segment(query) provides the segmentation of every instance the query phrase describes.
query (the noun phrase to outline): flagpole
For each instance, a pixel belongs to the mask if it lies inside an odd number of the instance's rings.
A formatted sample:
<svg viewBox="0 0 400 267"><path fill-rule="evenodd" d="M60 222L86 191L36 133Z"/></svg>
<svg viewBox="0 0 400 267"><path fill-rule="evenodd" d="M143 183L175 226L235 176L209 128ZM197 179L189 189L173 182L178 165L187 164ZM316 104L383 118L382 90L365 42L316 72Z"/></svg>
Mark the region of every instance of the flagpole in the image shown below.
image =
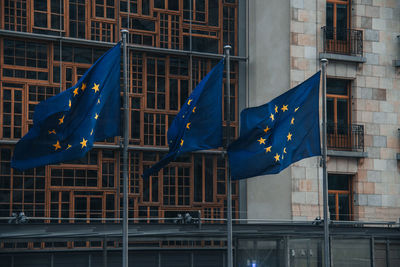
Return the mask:
<svg viewBox="0 0 400 267"><path fill-rule="evenodd" d="M124 29L121 30L123 43L123 69L124 91L124 101L123 105L124 111L123 150L123 198L123 234L122 238L123 244L122 263L122 267L128 267L128 145L129 131L128 127L129 123L128 104L127 67L127 38L128 30Z"/></svg>
<svg viewBox="0 0 400 267"><path fill-rule="evenodd" d="M324 233L324 266L330 267L330 248L329 231L329 227L328 206L328 193L327 170L327 127L326 120L327 122L326 105L326 68L328 61L327 59L321 59L322 69L322 86L323 90L322 109L323 116L322 119L323 130L322 135L322 154L323 176L323 199Z"/></svg>
<svg viewBox="0 0 400 267"><path fill-rule="evenodd" d="M231 178L230 173L229 162L228 160L227 177L227 264L228 267L233 267L233 261L232 240L232 206L231 183ZM225 56L226 78L226 87L225 87L227 95L226 110L226 114L227 118L226 123L226 131L227 135L226 144L226 151L230 141L230 53L231 45L225 45L224 48Z"/></svg>

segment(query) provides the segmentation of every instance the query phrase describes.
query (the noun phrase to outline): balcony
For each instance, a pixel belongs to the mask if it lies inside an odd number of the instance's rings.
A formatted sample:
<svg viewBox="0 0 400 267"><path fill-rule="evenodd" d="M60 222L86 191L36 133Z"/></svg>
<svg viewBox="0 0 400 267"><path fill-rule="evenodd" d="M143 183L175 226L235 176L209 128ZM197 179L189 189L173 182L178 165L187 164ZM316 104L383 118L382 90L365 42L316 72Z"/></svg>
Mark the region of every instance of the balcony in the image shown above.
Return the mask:
<svg viewBox="0 0 400 267"><path fill-rule="evenodd" d="M328 123L327 126L327 142L328 154L332 156L341 156L362 157L366 157L367 153L364 150L364 126L362 125L351 124L347 125L340 124Z"/></svg>
<svg viewBox="0 0 400 267"><path fill-rule="evenodd" d="M320 58L325 58L333 60L338 60L354 62L362 63L366 62L366 58L363 55L363 33L361 30L345 29L340 29L328 27L324 26L326 27L322 27L323 37L323 53L320 54Z"/></svg>

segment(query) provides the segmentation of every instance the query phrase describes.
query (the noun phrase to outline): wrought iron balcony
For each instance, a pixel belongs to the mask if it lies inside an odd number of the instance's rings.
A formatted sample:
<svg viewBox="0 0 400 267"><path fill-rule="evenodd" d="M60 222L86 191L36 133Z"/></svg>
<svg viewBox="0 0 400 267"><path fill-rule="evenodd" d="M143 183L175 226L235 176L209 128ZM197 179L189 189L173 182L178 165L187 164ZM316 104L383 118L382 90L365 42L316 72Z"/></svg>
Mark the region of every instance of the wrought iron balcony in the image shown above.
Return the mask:
<svg viewBox="0 0 400 267"><path fill-rule="evenodd" d="M358 56L363 57L363 33L361 30L345 29L340 29L324 26L326 27L322 27L323 35L323 41L324 53L344 54L345 55Z"/></svg>
<svg viewBox="0 0 400 267"><path fill-rule="evenodd" d="M355 151L364 152L364 126L362 125L351 124L347 125L341 124L327 123L327 145L328 149L341 150L351 151Z"/></svg>

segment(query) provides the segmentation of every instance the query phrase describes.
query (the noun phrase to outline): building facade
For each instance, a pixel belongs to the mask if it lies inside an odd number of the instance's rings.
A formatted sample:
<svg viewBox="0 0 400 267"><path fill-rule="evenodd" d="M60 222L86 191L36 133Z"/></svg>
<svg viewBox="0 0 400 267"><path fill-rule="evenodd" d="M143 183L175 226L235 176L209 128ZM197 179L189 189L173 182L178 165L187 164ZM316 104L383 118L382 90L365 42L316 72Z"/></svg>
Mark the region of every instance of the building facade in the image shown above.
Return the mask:
<svg viewBox="0 0 400 267"><path fill-rule="evenodd" d="M168 151L167 132L169 126L191 92L200 81L222 57L224 44L232 45L231 55L238 56L238 0L212 1L199 0L193 1L173 0L105 1L66 0L54 1L1 0L0 5L1 9L0 34L1 82L0 155L0 217L7 217L22 212L36 222L53 223L67 223L90 222L96 219L105 222L119 222L113 219L122 217L122 165L119 136L99 143L85 158L64 164L41 167L22 172L9 168L14 145L31 128L34 109L36 104L74 85L90 66L109 48L121 38L120 29L128 29L129 57L128 61L129 107L129 218L142 222L164 222L180 213L207 219L222 219L226 217L226 159L219 150L185 155L148 179L141 178L144 169L156 163ZM238 92L238 61L233 58L231 70L231 134L237 136ZM233 183L233 196L234 216L238 216L238 184ZM226 108L222 107L225 126ZM224 87L224 100L225 104L227 95ZM151 218L167 218L161 220Z"/></svg>
<svg viewBox="0 0 400 267"><path fill-rule="evenodd" d="M155 163L167 152L167 129L193 88L222 57L224 44L231 44L231 136L239 136L239 112L244 108L264 104L319 71L321 58L329 59L327 71L327 118L329 213L331 221L350 221L347 226L363 227L366 222L382 227L368 234L336 228L332 230L331 249L333 263L342 266L398 266L400 246L399 237L393 230L385 232L385 227L396 227L400 216L399 125L400 81L400 1L393 0L124 0L0 0L0 216L6 224L9 217L24 211L30 223L48 224L55 229L74 229L77 224L82 226L82 236L73 235L47 239L43 236L35 238L26 232L23 240L10 236L0 240L1 259L13 266L26 263L18 254L41 250L37 260L56 267L69 259L68 253L76 252L76 266L96 265L102 250L111 250L116 260L120 255L120 236L98 229L105 237L93 237L87 224L117 225L122 215L122 164L119 137L99 142L85 158L71 162L18 172L10 168L13 146L32 127L34 105L74 85L96 59L120 39L120 29L129 29L129 208L130 228L144 235L131 242L132 257L145 266L164 266L181 261L181 266L226 266L226 242L219 224L226 218L227 194L227 162L222 150L203 151L183 156L149 179L141 179L142 171ZM280 221L283 226L256 226L242 229L238 222L234 235L235 263L240 266L322 266L322 235L317 223L309 229L316 217L323 217L322 170L319 156L299 161L278 174L253 178L233 183L233 219L246 219L250 222ZM187 213L204 224L216 225L197 232L187 225L181 227L188 238L182 242L182 236L167 227L177 216ZM162 223L165 232L152 236L139 227L144 224ZM226 127L226 89L224 84L223 119ZM285 225L302 220L304 227ZM110 266L120 264L106 259Z"/></svg>
<svg viewBox="0 0 400 267"><path fill-rule="evenodd" d="M320 1L294 0L284 4L280 1L257 1L249 3L249 15L248 74L248 104L252 106L262 104L265 98L270 99L305 80L321 68L320 59L325 58L329 60L327 71L327 123L329 211L331 220L382 221L397 221L400 213L398 156L399 148L399 66L398 62L400 47L399 33L400 29L399 2L395 1L328 0ZM322 216L322 175L319 158L315 157L296 163L279 175L252 179L247 180L248 217L303 220L312 220L318 216ZM265 187L277 189L270 195L256 189ZM264 27L273 23L281 27ZM283 194L289 197L285 200L278 196Z"/></svg>

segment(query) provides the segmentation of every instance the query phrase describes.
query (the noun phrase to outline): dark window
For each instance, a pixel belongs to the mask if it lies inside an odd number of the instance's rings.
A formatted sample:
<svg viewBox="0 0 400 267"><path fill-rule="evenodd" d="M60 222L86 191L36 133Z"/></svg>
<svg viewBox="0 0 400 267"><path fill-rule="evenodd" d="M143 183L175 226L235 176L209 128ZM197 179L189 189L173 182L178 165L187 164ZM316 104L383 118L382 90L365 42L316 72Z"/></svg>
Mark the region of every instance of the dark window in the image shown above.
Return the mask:
<svg viewBox="0 0 400 267"><path fill-rule="evenodd" d="M352 219L352 215L351 212L352 208L351 185L351 175L333 174L328 174L328 197L330 217L331 220L344 220L348 221Z"/></svg>

